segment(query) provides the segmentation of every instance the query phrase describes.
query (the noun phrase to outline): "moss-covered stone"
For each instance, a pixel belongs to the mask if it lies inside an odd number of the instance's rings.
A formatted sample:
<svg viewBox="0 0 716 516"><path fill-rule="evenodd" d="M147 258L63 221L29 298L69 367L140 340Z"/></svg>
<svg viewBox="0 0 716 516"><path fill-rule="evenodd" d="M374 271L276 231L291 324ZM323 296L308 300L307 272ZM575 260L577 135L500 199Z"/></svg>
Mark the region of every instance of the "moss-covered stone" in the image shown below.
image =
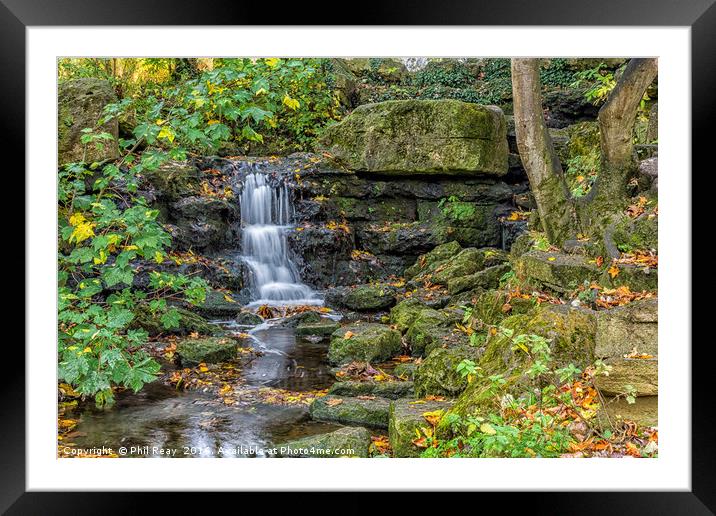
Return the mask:
<svg viewBox="0 0 716 516"><path fill-rule="evenodd" d="M634 250L645 250L658 249L658 217L642 216L636 219L625 218L615 225L612 237L616 246L623 252L630 252Z"/></svg>
<svg viewBox="0 0 716 516"><path fill-rule="evenodd" d="M464 360L471 360L476 363L479 358L480 353L478 349L468 345L461 345L448 348L434 348L427 357L417 366L414 378L416 396L421 397L429 395L440 395L455 397L461 393L467 386L467 379L456 371L458 364Z"/></svg>
<svg viewBox="0 0 716 516"><path fill-rule="evenodd" d="M365 458L369 456L369 449L371 442L371 436L370 431L362 427L345 427L328 433L315 435L277 445L279 457L324 458L356 457Z"/></svg>
<svg viewBox="0 0 716 516"><path fill-rule="evenodd" d="M173 161L168 161L155 169L142 171L142 177L148 183L157 191L160 197L169 201L177 201L182 197L191 195L197 193L199 189L201 176L200 172L196 166L187 162ZM186 215L192 216L191 212ZM185 210L190 207L186 206Z"/></svg>
<svg viewBox="0 0 716 516"><path fill-rule="evenodd" d="M654 358L650 359L635 359L617 358L606 361L611 368L608 375L599 375L595 377L595 386L607 395L617 395L627 393L629 385L634 388L637 396L653 396L658 395L658 360Z"/></svg>
<svg viewBox="0 0 716 516"><path fill-rule="evenodd" d="M241 312L235 317L235 321L238 325L245 326L256 326L263 323L263 319L259 316L251 312Z"/></svg>
<svg viewBox="0 0 716 516"><path fill-rule="evenodd" d="M623 306L597 312L595 344L595 356L599 358L608 358L621 357L634 351L638 354L658 355L658 299L646 299L633 302Z"/></svg>
<svg viewBox="0 0 716 516"><path fill-rule="evenodd" d="M452 258L437 267L432 274L431 281L436 284L447 285L451 279L472 274L479 271L483 268L485 259L485 251L473 248L469 248L463 250Z"/></svg>
<svg viewBox="0 0 716 516"><path fill-rule="evenodd" d="M473 290L477 288L488 289L493 289L498 287L500 282L500 278L506 273L510 271L510 264L500 264L485 269L469 275L450 279L447 285L449 293L453 295L462 292L469 290Z"/></svg>
<svg viewBox="0 0 716 516"><path fill-rule="evenodd" d="M333 384L329 389L328 393L333 395L354 397L363 395L376 396L389 399L397 399L407 397L412 397L414 393L414 386L412 381L383 381L379 382L373 381L340 381Z"/></svg>
<svg viewBox="0 0 716 516"><path fill-rule="evenodd" d="M658 291L658 269L654 268L637 266L630 264L621 264L617 265L619 272L616 276L612 276L608 271L605 271L600 278L600 284L612 288L623 286L628 286L632 292L639 292L643 291L654 292Z"/></svg>
<svg viewBox="0 0 716 516"><path fill-rule="evenodd" d="M567 157L572 158L579 156L583 156L600 151L600 134L598 122L594 121L586 121L571 125L567 128L567 132L569 140L567 146Z"/></svg>
<svg viewBox="0 0 716 516"><path fill-rule="evenodd" d="M591 282L598 279L602 271L586 257L581 255L571 255L555 252L547 252L532 250L514 260L513 269L517 277L520 281L556 291L562 293L572 290L586 282Z"/></svg>
<svg viewBox="0 0 716 516"><path fill-rule="evenodd" d="M227 338L210 337L195 339L192 338L180 340L177 344L176 353L183 367L192 367L202 363L217 363L229 360L236 357L237 349L237 341Z"/></svg>
<svg viewBox="0 0 716 516"><path fill-rule="evenodd" d="M407 381L413 380L415 371L418 365L413 362L404 362L406 363L401 363L396 366L393 371L393 375L399 378L403 379Z"/></svg>
<svg viewBox="0 0 716 516"><path fill-rule="evenodd" d="M417 403L406 400L396 400L390 404L389 425L389 439L394 457L400 458L413 457L418 457L423 450L412 443L417 437L416 431L421 433L421 428L432 428L423 415L427 413L445 412L451 407L451 401L428 401Z"/></svg>
<svg viewBox="0 0 716 516"><path fill-rule="evenodd" d="M339 365L355 361L375 362L387 359L400 351L401 345L401 335L399 331L393 329L386 325L374 323L357 322L338 329L332 334L328 355L329 363Z"/></svg>
<svg viewBox="0 0 716 516"><path fill-rule="evenodd" d="M415 298L407 298L395 305L390 312L390 321L399 331L404 332L412 325L420 314L421 311L426 308L426 305L421 301Z"/></svg>
<svg viewBox="0 0 716 516"><path fill-rule="evenodd" d="M145 330L151 336L163 334L187 335L191 333L197 333L201 335L214 335L222 333L218 326L211 324L201 316L189 310L179 307L175 307L179 314L179 324L177 327L166 329L160 319L161 313L153 314L147 304L140 304L134 310L135 316L129 327L133 328L140 328Z"/></svg>
<svg viewBox="0 0 716 516"><path fill-rule="evenodd" d="M507 173L507 157L508 153L504 115L499 108L489 107L452 100L404 100L361 105L342 121L327 128L319 141L319 146L330 153L352 170L397 175L430 174L457 174L476 175L480 174L501 175Z"/></svg>
<svg viewBox="0 0 716 516"><path fill-rule="evenodd" d="M390 307L395 304L395 288L388 285L379 284L375 285L361 285L349 290L343 299L342 304L348 308L358 311L371 311L385 309Z"/></svg>
<svg viewBox="0 0 716 516"><path fill-rule="evenodd" d="M350 58L346 59L337 59L346 69L359 78L370 80L376 80L388 83L398 83L405 79L408 75L408 71L404 63L398 59L392 58Z"/></svg>
<svg viewBox="0 0 716 516"><path fill-rule="evenodd" d="M299 336L305 336L309 335L316 336L328 336L334 333L340 327L338 323L326 318L324 318L316 322L308 322L299 324L295 330L295 334Z"/></svg>
<svg viewBox="0 0 716 516"><path fill-rule="evenodd" d="M424 356L430 352L434 347L439 347L446 344L452 340L454 325L457 320L454 316L450 316L444 312L429 308L424 308L419 313L406 333L406 340L410 346L413 356Z"/></svg>
<svg viewBox="0 0 716 516"><path fill-rule="evenodd" d="M111 85L108 81L92 78L81 78L59 82L58 90L58 165L63 165L71 162L82 161L89 163L117 158L119 154L118 139L118 123L117 119L108 120L95 134L102 132L110 135L110 139L103 142L99 149L95 144L81 144L82 130L87 128L95 129L98 121L102 118L104 107L109 104L117 101L117 97Z"/></svg>
<svg viewBox="0 0 716 516"><path fill-rule="evenodd" d="M364 399L327 395L316 399L310 404L309 413L314 420L336 422L384 429L388 427L388 419L390 400L384 398Z"/></svg>
<svg viewBox="0 0 716 516"><path fill-rule="evenodd" d="M202 315L212 317L235 318L241 310L241 305L223 292L212 290L207 290L204 302L196 307L196 308Z"/></svg>
<svg viewBox="0 0 716 516"><path fill-rule="evenodd" d="M406 279L410 279L421 273L428 273L433 271L439 264L448 260L458 254L462 249L461 245L455 240L450 242L436 246L433 250L420 256L414 265L405 270L404 275Z"/></svg>

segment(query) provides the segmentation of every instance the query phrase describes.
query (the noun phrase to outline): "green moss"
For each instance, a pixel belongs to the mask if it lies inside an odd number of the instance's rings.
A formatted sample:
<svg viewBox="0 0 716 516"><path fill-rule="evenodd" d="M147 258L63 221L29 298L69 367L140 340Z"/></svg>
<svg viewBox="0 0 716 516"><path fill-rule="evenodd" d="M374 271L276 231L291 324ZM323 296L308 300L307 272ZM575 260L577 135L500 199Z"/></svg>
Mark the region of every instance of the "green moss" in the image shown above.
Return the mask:
<svg viewBox="0 0 716 516"><path fill-rule="evenodd" d="M399 351L401 346L401 333L383 324L358 322L336 330L332 335L328 355L329 363L339 365L355 361L374 362L388 359Z"/></svg>
<svg viewBox="0 0 716 516"><path fill-rule="evenodd" d="M391 324L395 325L399 331L404 332L413 324L420 314L421 311L426 308L424 303L414 298L407 298L399 303L391 309L390 316L390 320Z"/></svg>
<svg viewBox="0 0 716 516"><path fill-rule="evenodd" d="M192 367L202 363L216 363L226 361L236 357L237 347L237 342L227 338L223 338L209 337L211 338L191 339L185 339L180 341L177 345L176 352L179 357L183 367Z"/></svg>
<svg viewBox="0 0 716 516"><path fill-rule="evenodd" d="M459 363L464 360L476 361L479 356L478 348L462 345L449 348L435 348L418 366L414 374L415 392L418 397L424 397L428 395L441 395L454 397L461 393L467 386L467 378L459 374L456 369Z"/></svg>
<svg viewBox="0 0 716 516"><path fill-rule="evenodd" d="M366 400L355 398L328 395L323 397L318 397L310 404L309 413L313 419L321 421L334 421L340 423L387 429L390 403L388 399L380 398Z"/></svg>
<svg viewBox="0 0 716 516"><path fill-rule="evenodd" d="M416 276L420 273L427 273L431 272L440 264L446 261L459 253L462 249L461 245L456 241L452 241L447 243L437 246L428 253L421 255L414 265L405 270L404 275L406 279L410 279Z"/></svg>

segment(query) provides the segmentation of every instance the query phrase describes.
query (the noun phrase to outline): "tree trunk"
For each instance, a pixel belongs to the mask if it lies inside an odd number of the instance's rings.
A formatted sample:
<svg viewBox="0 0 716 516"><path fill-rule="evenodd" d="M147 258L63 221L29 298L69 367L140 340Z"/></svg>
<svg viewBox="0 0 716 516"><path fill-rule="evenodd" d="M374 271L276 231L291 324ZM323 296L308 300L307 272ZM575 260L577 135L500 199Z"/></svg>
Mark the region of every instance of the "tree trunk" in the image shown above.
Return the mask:
<svg viewBox="0 0 716 516"><path fill-rule="evenodd" d="M560 245L567 239L574 238L579 231L578 222L574 204L569 192L562 169L544 120L541 97L541 89L539 73L539 59L527 58L514 58L511 65L515 128L519 153L530 182L532 192L535 198L541 223L549 241Z"/></svg>
<svg viewBox="0 0 716 516"><path fill-rule="evenodd" d="M631 59L618 82L599 112L598 118L601 138L601 169L591 197L602 208L609 205L617 206L628 198L627 186L637 167L633 149L633 131L638 109L644 93L658 74L657 59L652 58L646 59Z"/></svg>

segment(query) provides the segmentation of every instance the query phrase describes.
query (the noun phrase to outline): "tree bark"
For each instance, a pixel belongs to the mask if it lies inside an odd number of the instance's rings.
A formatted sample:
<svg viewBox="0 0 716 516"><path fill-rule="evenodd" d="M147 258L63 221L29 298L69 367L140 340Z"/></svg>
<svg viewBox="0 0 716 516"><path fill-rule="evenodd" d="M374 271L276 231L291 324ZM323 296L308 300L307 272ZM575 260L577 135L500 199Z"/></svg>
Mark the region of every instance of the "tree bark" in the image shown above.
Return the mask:
<svg viewBox="0 0 716 516"><path fill-rule="evenodd" d="M529 58L514 58L511 62L514 114L515 126L518 148L523 165L527 173L535 200L537 205L541 223L549 241L558 244L575 237L579 230L579 226L575 207L567 186L562 169L544 120L539 72L539 59Z"/></svg>
<svg viewBox="0 0 716 516"><path fill-rule="evenodd" d="M601 167L592 198L601 206L622 203L628 196L627 186L636 169L636 162L633 150L633 131L638 109L645 91L657 76L658 70L657 59L651 58L631 59L618 82L599 111L598 117L601 139Z"/></svg>

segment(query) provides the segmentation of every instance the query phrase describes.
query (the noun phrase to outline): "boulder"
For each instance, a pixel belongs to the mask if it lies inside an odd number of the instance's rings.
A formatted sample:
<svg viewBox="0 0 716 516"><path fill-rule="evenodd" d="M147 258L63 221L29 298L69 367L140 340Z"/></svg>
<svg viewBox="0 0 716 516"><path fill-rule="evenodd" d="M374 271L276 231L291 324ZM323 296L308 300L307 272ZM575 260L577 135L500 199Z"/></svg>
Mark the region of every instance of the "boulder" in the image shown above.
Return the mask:
<svg viewBox="0 0 716 516"><path fill-rule="evenodd" d="M263 319L259 316L251 312L241 312L236 316L235 321L238 325L245 326L256 326L263 323Z"/></svg>
<svg viewBox="0 0 716 516"><path fill-rule="evenodd" d="M601 285L613 288L623 286L628 286L632 292L640 292L645 291L654 292L658 291L658 269L650 267L644 267L631 264L617 264L618 274L613 277L607 270L601 275L600 280Z"/></svg>
<svg viewBox="0 0 716 516"><path fill-rule="evenodd" d="M388 428L388 416L390 404L390 400L383 398L365 399L327 395L316 399L310 404L309 413L313 419L319 421L337 422L344 424L359 425L374 428Z"/></svg>
<svg viewBox="0 0 716 516"><path fill-rule="evenodd" d="M457 294L469 290L473 290L479 288L486 289L492 289L497 288L503 275L511 270L510 265L505 263L505 264L496 265L466 276L462 276L448 280L448 290L451 295Z"/></svg>
<svg viewBox="0 0 716 516"><path fill-rule="evenodd" d="M633 302L623 306L597 312L596 321L595 350L595 356L599 358L610 358L621 357L633 352L655 356L658 356L658 299L646 299Z"/></svg>
<svg viewBox="0 0 716 516"><path fill-rule="evenodd" d="M414 265L405 270L404 277L410 279L424 272L432 272L439 264L448 260L459 253L462 249L461 245L456 241L452 241L447 243L439 245L427 253L420 256Z"/></svg>
<svg viewBox="0 0 716 516"><path fill-rule="evenodd" d="M393 329L386 325L375 323L356 322L338 329L332 335L328 355L329 363L336 365L342 365L353 361L376 362L386 360L400 351L401 347L401 335L399 331Z"/></svg>
<svg viewBox="0 0 716 516"><path fill-rule="evenodd" d="M102 117L105 106L111 103L117 102L117 97L109 81L92 78L79 78L60 82L58 88L58 165L61 166L68 163L82 161L89 163L113 159L119 157L118 136L118 121L114 119L108 121L100 127L96 127ZM111 138L102 142L100 147L94 144L81 144L81 139L84 134L82 130L87 128L94 129L96 134L101 133L108 133Z"/></svg>
<svg viewBox="0 0 716 516"><path fill-rule="evenodd" d="M415 298L406 298L394 306L390 312L390 321L399 331L404 332L411 326L426 306L423 302Z"/></svg>
<svg viewBox="0 0 716 516"><path fill-rule="evenodd" d="M513 268L518 279L528 284L533 284L562 293L572 290L586 282L591 282L597 280L602 272L599 268L586 257L581 255L572 255L556 252L546 252L533 250L523 254L514 261Z"/></svg>
<svg viewBox="0 0 716 516"><path fill-rule="evenodd" d="M370 431L362 427L345 427L328 433L315 435L277 445L279 457L324 458L357 457L365 458L369 456L369 449L371 442L371 436Z"/></svg>
<svg viewBox="0 0 716 516"><path fill-rule="evenodd" d="M320 314L312 310L307 310L309 311L300 312L287 317L280 321L279 326L289 328L296 328L301 325L321 322L322 318Z"/></svg>
<svg viewBox="0 0 716 516"><path fill-rule="evenodd" d="M208 337L210 338L186 339L180 340L177 345L176 353L181 363L182 367L192 367L202 363L217 363L226 361L236 357L237 351L237 341L228 338Z"/></svg>
<svg viewBox="0 0 716 516"><path fill-rule="evenodd" d="M332 320L323 317L320 321L307 323L302 323L297 326L294 333L299 336L309 336L307 335L326 337L332 334L340 327L338 323Z"/></svg>
<svg viewBox="0 0 716 516"><path fill-rule="evenodd" d="M370 80L379 80L383 82L394 83L399 83L408 76L408 71L405 65L401 60L393 58L349 58L345 59L337 59L346 69L357 77Z"/></svg>
<svg viewBox="0 0 716 516"><path fill-rule="evenodd" d="M372 381L340 381L333 384L329 390L328 394L353 397L360 396L375 396L390 399L396 399L413 396L414 388L412 381L384 381L380 382Z"/></svg>
<svg viewBox="0 0 716 516"><path fill-rule="evenodd" d="M389 425L388 429L390 442L394 458L419 457L423 449L416 446L413 442L421 434L421 428L432 428L423 414L429 413L444 412L448 410L452 404L448 401L429 401L419 402L407 400L397 400L390 403Z"/></svg>
<svg viewBox="0 0 716 516"><path fill-rule="evenodd" d="M164 163L155 169L147 169L143 170L141 175L145 183L156 191L157 198L171 202L174 202L185 196L189 196L198 192L200 187L201 173L196 166L187 162L175 161L172 160Z"/></svg>
<svg viewBox="0 0 716 516"><path fill-rule="evenodd" d="M357 311L373 311L386 309L395 304L395 288L389 285L383 284L367 284L353 287L337 287L326 292L325 298L328 303L348 308Z"/></svg>
<svg viewBox="0 0 716 516"><path fill-rule="evenodd" d="M624 421L632 421L643 427L654 426L658 426L658 396L644 396L636 398L635 403L629 404L624 398L612 399L608 399L606 404L604 404L598 414L599 421L608 427L610 422L619 424Z"/></svg>
<svg viewBox="0 0 716 516"><path fill-rule="evenodd" d="M658 157L651 157L639 162L638 170L641 177L648 185L651 192L658 195Z"/></svg>
<svg viewBox="0 0 716 516"><path fill-rule="evenodd" d="M134 310L134 318L130 324L133 329L140 328L146 331L151 336L163 334L187 335L191 333L197 333L201 335L214 335L221 332L218 326L210 323L200 315L181 307L175 307L179 314L179 326L167 330L162 323L160 313L152 313L148 305L143 303L136 306Z"/></svg>
<svg viewBox="0 0 716 516"><path fill-rule="evenodd" d="M448 348L434 348L430 353L416 368L414 378L416 396L421 397L429 395L442 395L450 397L456 397L468 386L467 378L459 374L456 369L459 363L466 360L478 361L480 354L478 349L468 345L461 345Z"/></svg>
<svg viewBox="0 0 716 516"><path fill-rule="evenodd" d="M234 208L227 200L214 197L200 196L190 196L182 198L171 205L169 211L172 223L168 226L176 247L182 249L199 249L216 248L228 242L230 235L230 230L228 222L229 216Z"/></svg>
<svg viewBox="0 0 716 516"><path fill-rule="evenodd" d="M319 141L319 146L345 164L350 170L398 175L430 174L479 175L483 174L500 176L507 172L507 144L505 118L500 108L467 103L455 100L400 100L361 105L340 122L326 128Z"/></svg>
<svg viewBox="0 0 716 516"><path fill-rule="evenodd" d="M417 364L413 362L404 362L406 363L401 363L396 366L393 371L393 375L401 379L405 379L406 381L410 381L414 379L414 374L417 367Z"/></svg>
<svg viewBox="0 0 716 516"><path fill-rule="evenodd" d="M207 290L204 302L196 307L198 312L205 316L232 319L236 317L241 310L241 305L235 300L223 292L214 290Z"/></svg>
<svg viewBox="0 0 716 516"><path fill-rule="evenodd" d="M472 274L483 269L485 258L485 254L484 250L472 248L463 249L463 250L452 258L438 266L432 274L431 279L432 283L446 285L452 279Z"/></svg>
<svg viewBox="0 0 716 516"><path fill-rule="evenodd" d="M628 385L636 389L636 396L658 396L658 360L654 358L649 359L637 358L633 359L619 358L605 362L612 367L608 375L599 375L595 377L595 386L607 395L617 395L625 393Z"/></svg>
<svg viewBox="0 0 716 516"><path fill-rule="evenodd" d="M419 313L412 324L407 331L406 336L406 340L410 346L413 356L426 356L434 347L440 347L447 344L452 341L454 325L457 319L448 315L442 311L429 308L424 308Z"/></svg>

